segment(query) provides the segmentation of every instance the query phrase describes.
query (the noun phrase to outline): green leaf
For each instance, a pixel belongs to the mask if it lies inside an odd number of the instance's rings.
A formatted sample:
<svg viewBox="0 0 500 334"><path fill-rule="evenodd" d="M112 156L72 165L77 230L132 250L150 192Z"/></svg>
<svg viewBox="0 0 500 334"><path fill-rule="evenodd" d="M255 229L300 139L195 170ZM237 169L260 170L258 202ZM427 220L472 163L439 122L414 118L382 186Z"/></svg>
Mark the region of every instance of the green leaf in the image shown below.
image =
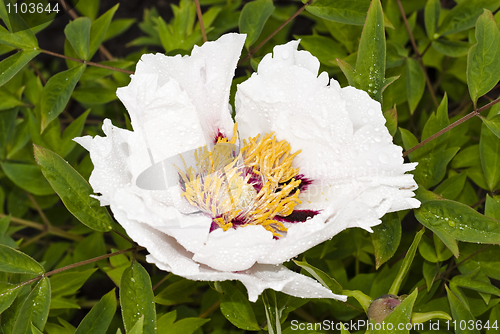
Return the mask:
<svg viewBox="0 0 500 334"><path fill-rule="evenodd" d="M499 166L500 162L500 138L495 135L486 125L486 123L484 123L481 128L481 132L479 145L481 162L483 172L487 182L488 187L491 191L495 190L497 185L500 180L500 170Z"/></svg>
<svg viewBox="0 0 500 334"><path fill-rule="evenodd" d="M386 46L384 24L384 17L380 0L373 0L370 5L361 37L357 54L355 73L355 87L366 91L371 97L380 102L382 101L382 89L384 85L386 54Z"/></svg>
<svg viewBox="0 0 500 334"><path fill-rule="evenodd" d="M112 229L113 222L106 209L100 206L99 201L89 196L94 193L92 188L84 178L65 161L59 156L53 152L40 146L34 145L34 151L36 160L40 167L42 172L61 199L68 210L79 220L84 224L93 229L99 231L108 231Z"/></svg>
<svg viewBox="0 0 500 334"><path fill-rule="evenodd" d="M467 82L472 100L475 107L478 98L490 91L496 85L500 79L500 68L498 64L500 61L500 33L494 17L490 11L484 9L484 13L478 18L476 25L476 31L475 35L478 43L471 47L468 53L467 64ZM471 3L470 1L464 3Z"/></svg>
<svg viewBox="0 0 500 334"><path fill-rule="evenodd" d="M278 304L275 291L270 289L266 289L262 294L262 300L264 305L266 316L268 332L270 334L281 334L281 330L280 311L278 308Z"/></svg>
<svg viewBox="0 0 500 334"><path fill-rule="evenodd" d="M492 310L489 317L489 323L490 325L486 332L488 334L493 334L497 333L499 324L498 323L498 319L500 319L500 306L498 305L493 308L492 309Z"/></svg>
<svg viewBox="0 0 500 334"><path fill-rule="evenodd" d="M0 44L4 44L17 48L25 50L36 50L38 47L38 42L36 37L34 33L29 29L25 29L17 32L11 33L6 29L2 26L0 26Z"/></svg>
<svg viewBox="0 0 500 334"><path fill-rule="evenodd" d="M411 58L407 58L406 84L408 101L411 113L413 113L421 99L423 95L425 87L425 76L424 72L422 68L417 61Z"/></svg>
<svg viewBox="0 0 500 334"><path fill-rule="evenodd" d="M500 289L492 285L491 283L476 279L475 278L480 271L480 267L477 267L476 269L466 274L454 276L452 279L450 284L453 284L457 286L469 289L483 293L492 294L500 297Z"/></svg>
<svg viewBox="0 0 500 334"><path fill-rule="evenodd" d="M361 0L357 1L347 0L318 0L306 7L306 10L312 14L325 19L341 23L357 25L364 25L368 9L370 5L370 0Z"/></svg>
<svg viewBox="0 0 500 334"><path fill-rule="evenodd" d="M488 127L488 129L498 137L500 138L500 115L497 114L491 118L490 119L480 115L478 115L486 126Z"/></svg>
<svg viewBox="0 0 500 334"><path fill-rule="evenodd" d="M248 298L229 282L219 282L224 292L219 294L220 304L220 309L222 313L232 324L241 329L253 331L259 331L260 327L257 321L253 310Z"/></svg>
<svg viewBox="0 0 500 334"><path fill-rule="evenodd" d="M27 64L31 60L41 52L37 50L32 51L20 51L13 55L5 59L0 62L0 86L4 85L7 82Z"/></svg>
<svg viewBox="0 0 500 334"><path fill-rule="evenodd" d="M75 7L81 15L90 17L93 21L94 20L99 10L100 0L86 0L86 1L79 2L81 1L76 2L75 0Z"/></svg>
<svg viewBox="0 0 500 334"><path fill-rule="evenodd" d="M438 273L438 268L439 270L437 263L432 263L424 260L423 264L422 271L425 282L426 282L427 291L428 293L431 289L435 279ZM420 247L419 250L420 252Z"/></svg>
<svg viewBox="0 0 500 334"><path fill-rule="evenodd" d="M434 35L438 24L440 13L440 0L430 0L426 2L424 14L426 32L429 39L434 39Z"/></svg>
<svg viewBox="0 0 500 334"><path fill-rule="evenodd" d="M448 299L450 306L452 317L454 321L457 325L454 329L455 329L455 333L460 334L465 333L469 334L474 333L480 334L479 329L478 331L474 325L472 328L461 329L459 324L464 323L468 324L469 322L476 323L475 319L466 305L458 298L454 292L449 289L447 285L445 285L446 290Z"/></svg>
<svg viewBox="0 0 500 334"><path fill-rule="evenodd" d="M155 302L162 305L173 305L192 302L194 300L189 296L196 290L197 282L189 280L183 279L176 282L170 284L155 297Z"/></svg>
<svg viewBox="0 0 500 334"><path fill-rule="evenodd" d="M4 245L0 244L0 271L11 273L16 273L35 274L40 275L44 273L44 268L37 262L32 258L24 253Z"/></svg>
<svg viewBox="0 0 500 334"><path fill-rule="evenodd" d="M34 334L43 334L32 322L31 325L31 333Z"/></svg>
<svg viewBox="0 0 500 334"><path fill-rule="evenodd" d="M498 196L494 196L492 197L489 195L486 196L485 210L484 214L487 216L495 219L500 220L500 197Z"/></svg>
<svg viewBox="0 0 500 334"><path fill-rule="evenodd" d="M116 93L116 89L111 88L99 87L80 87L73 92L72 96L78 101L85 104L104 104L117 99Z"/></svg>
<svg viewBox="0 0 500 334"><path fill-rule="evenodd" d="M423 323L433 319L441 319L451 321L453 320L451 316L448 313L440 311L434 311L432 312L419 313L413 312L412 315L412 323Z"/></svg>
<svg viewBox="0 0 500 334"><path fill-rule="evenodd" d="M355 81L356 72L355 71L352 67L347 61L340 59L336 59L338 65L346 77L350 86L355 86L356 82Z"/></svg>
<svg viewBox="0 0 500 334"><path fill-rule="evenodd" d="M48 183L44 178L39 168L35 165L19 163L11 163L3 162L5 163L0 163L0 165L5 173L9 178L13 182L19 187L36 195L40 195L40 196L53 194L53 190Z"/></svg>
<svg viewBox="0 0 500 334"><path fill-rule="evenodd" d="M343 294L349 297L352 297L356 299L363 308L364 311L367 312L369 307L373 300L371 297L358 290L343 290Z"/></svg>
<svg viewBox="0 0 500 334"><path fill-rule="evenodd" d="M437 187L434 190L435 193L447 199L454 200L460 193L464 187L467 177L467 173L460 173L445 180Z"/></svg>
<svg viewBox="0 0 500 334"><path fill-rule="evenodd" d="M119 6L117 3L116 5L107 11L92 23L90 31L90 39L89 43L90 53L90 59L99 48L105 37L113 17L115 13Z"/></svg>
<svg viewBox="0 0 500 334"><path fill-rule="evenodd" d="M422 236L426 229L421 229L416 235L409 249L408 250L399 270L398 274L394 280L394 281L390 288L388 293L391 294L397 295L404 279L408 273L416 253L418 245L420 242Z"/></svg>
<svg viewBox="0 0 500 334"><path fill-rule="evenodd" d="M90 311L81 322L77 329L76 328L75 334L105 334L111 322L116 311L117 304L115 294L115 288L108 293L102 297L100 301L95 305L94 305Z"/></svg>
<svg viewBox="0 0 500 334"><path fill-rule="evenodd" d="M90 59L89 43L90 37L90 30L92 22L90 18L86 17L80 17L67 24L64 30L66 37L75 51L81 59L86 60Z"/></svg>
<svg viewBox="0 0 500 334"><path fill-rule="evenodd" d="M386 123L385 124L390 134L394 137L397 131L398 118L397 117L397 110L395 105L394 108L388 110L383 113L384 118L386 119Z"/></svg>
<svg viewBox="0 0 500 334"><path fill-rule="evenodd" d="M322 284L325 287L331 290L333 293L338 294L342 293L343 289L341 285L334 279L321 270L307 263L304 258L304 261L293 260L294 263L306 271Z"/></svg>
<svg viewBox="0 0 500 334"><path fill-rule="evenodd" d="M59 145L56 146L59 152L58 153L63 157L67 155L73 150L77 143L73 139L76 137L80 137L87 118L90 112L90 108L88 110L81 114L78 118L73 121L69 125L64 131L60 139Z"/></svg>
<svg viewBox="0 0 500 334"><path fill-rule="evenodd" d="M78 290L88 279L97 269L87 269L89 270L74 272L64 272L50 277L51 284L52 288L52 297L61 296L66 296L70 295L75 294Z"/></svg>
<svg viewBox="0 0 500 334"><path fill-rule="evenodd" d="M47 277L43 277L33 289L24 302L19 313L19 315L15 322L13 329L12 334L23 334L31 332L31 322L38 330L43 330L48 317L49 309L51 300L50 295L50 282Z"/></svg>
<svg viewBox="0 0 500 334"><path fill-rule="evenodd" d="M129 333L142 316L144 324L141 328L145 334L151 334L155 333L156 323L156 315L153 292L150 277L146 271L139 263L135 262L128 268L123 273L120 286L120 303L122 312L122 316L126 332Z"/></svg>
<svg viewBox="0 0 500 334"><path fill-rule="evenodd" d="M452 41L444 39L440 39L433 41L432 45L435 50L446 56L453 57L461 57L467 55L468 52L471 46L469 43L460 41Z"/></svg>
<svg viewBox="0 0 500 334"><path fill-rule="evenodd" d="M164 315L158 319L157 326L157 333L168 334L177 334L175 333L191 334L195 332L199 328L206 323L210 321L210 319L194 318L185 318L178 321L174 322L176 318L177 314L176 309Z"/></svg>
<svg viewBox="0 0 500 334"><path fill-rule="evenodd" d="M448 236L459 241L475 243L500 244L500 222L494 219L484 216L468 206L458 202L443 199L441 200L431 200L422 204L420 208L415 210L415 216L419 222L431 230L439 236L444 243L448 245L442 236ZM454 249L449 249L456 255Z"/></svg>
<svg viewBox="0 0 500 334"><path fill-rule="evenodd" d="M80 77L86 68L85 64L80 65L59 73L51 77L48 81L43 90L41 100L41 125L42 131L46 128L48 124L56 118L63 110L68 102L71 95Z"/></svg>
<svg viewBox="0 0 500 334"><path fill-rule="evenodd" d="M306 50L310 52L316 57L323 65L331 67L337 65L336 58L343 58L347 56L347 52L341 44L331 38L323 36L318 35L302 36L293 36L297 39L300 39L300 45Z"/></svg>
<svg viewBox="0 0 500 334"><path fill-rule="evenodd" d="M476 0L468 1L462 1L451 10L448 13L440 25L438 32L439 35L447 35L468 29L473 27L477 19L483 12L483 8L494 12L500 5L500 0Z"/></svg>
<svg viewBox="0 0 500 334"><path fill-rule="evenodd" d="M387 213L382 218L382 224L373 227L374 232L370 235L374 249L376 264L376 269L380 268L380 266L391 258L395 254L400 242L402 230L401 225L401 221L397 213Z"/></svg>
<svg viewBox="0 0 500 334"><path fill-rule="evenodd" d="M4 311L10 306L17 296L22 286L20 285L11 284L4 282L0 282L0 314Z"/></svg>
<svg viewBox="0 0 500 334"><path fill-rule="evenodd" d="M406 328L407 324L411 323L412 319L412 312L414 304L418 294L418 287L413 292L402 301L384 320L385 327L378 329L372 330L371 334L385 334L389 333L394 334L405 334L410 332ZM386 330L389 328L388 324L392 324L392 330ZM401 324L406 325L401 327Z"/></svg>
<svg viewBox="0 0 500 334"><path fill-rule="evenodd" d="M26 106L26 104L20 100L20 97L18 97L18 94L14 94L2 87L0 87L0 111L5 110L11 109L18 106Z"/></svg>
<svg viewBox="0 0 500 334"><path fill-rule="evenodd" d="M247 34L245 45L248 48L256 42L260 35L266 22L273 12L275 8L272 0L257 0L246 3L241 12L239 20L239 32Z"/></svg>

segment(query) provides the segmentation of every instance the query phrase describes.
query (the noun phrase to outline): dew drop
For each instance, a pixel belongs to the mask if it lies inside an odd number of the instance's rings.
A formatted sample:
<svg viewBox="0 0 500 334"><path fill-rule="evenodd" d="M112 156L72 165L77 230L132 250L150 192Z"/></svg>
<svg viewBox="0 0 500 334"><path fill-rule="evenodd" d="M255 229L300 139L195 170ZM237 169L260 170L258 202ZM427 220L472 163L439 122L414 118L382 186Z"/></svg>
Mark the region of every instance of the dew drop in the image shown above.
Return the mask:
<svg viewBox="0 0 500 334"><path fill-rule="evenodd" d="M381 152L379 155L379 158L380 162L385 164L389 162L389 158L385 152Z"/></svg>
<svg viewBox="0 0 500 334"><path fill-rule="evenodd" d="M449 221L448 222L449 226L451 227L455 227L456 223L452 220L451 220Z"/></svg>
<svg viewBox="0 0 500 334"><path fill-rule="evenodd" d="M290 55L288 51L289 50L283 50L283 52L281 54L282 59L286 60L287 59L288 59Z"/></svg>

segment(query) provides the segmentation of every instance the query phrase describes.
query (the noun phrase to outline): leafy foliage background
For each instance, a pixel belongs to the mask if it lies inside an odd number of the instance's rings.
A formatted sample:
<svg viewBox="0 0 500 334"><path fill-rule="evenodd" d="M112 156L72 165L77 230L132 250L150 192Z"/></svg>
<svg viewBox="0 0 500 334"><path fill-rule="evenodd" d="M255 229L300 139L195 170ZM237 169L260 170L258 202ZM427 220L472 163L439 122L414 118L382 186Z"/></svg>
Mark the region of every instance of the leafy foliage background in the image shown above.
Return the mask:
<svg viewBox="0 0 500 334"><path fill-rule="evenodd" d="M366 312L372 300L385 294L408 295L387 319L388 324L424 323L415 333L440 333L496 333L500 324L500 249L500 111L498 83L500 79L500 0L351 0L282 1L200 0L204 25L200 25L195 1L183 0L166 7L164 2L145 2L140 11L130 3L93 0L79 1L72 13L51 18L47 13L17 15L11 12L13 2L0 0L0 56L0 326L2 333L239 333L250 331L321 333L341 331L316 328L295 331L292 324L367 320ZM321 69L340 82L364 89L382 104L387 127L409 162L420 162L414 173L419 186L417 197L423 204L418 210L387 214L373 234L350 228L286 265L311 275L336 292L350 296L346 303L329 300L306 300L267 290L255 304L248 302L244 288L236 282L193 282L162 271L146 263L142 248L134 244L106 210L88 195L93 192L87 182L93 167L86 151L71 140L78 135L100 135L102 120L108 118L121 127L131 128L128 116L115 94L117 88L128 84L136 63L143 53L189 54L193 46L231 31L246 32L248 37L232 88L252 74L262 56L292 39L301 39L301 47L320 59ZM119 10L125 6L136 9L134 13Z"/></svg>

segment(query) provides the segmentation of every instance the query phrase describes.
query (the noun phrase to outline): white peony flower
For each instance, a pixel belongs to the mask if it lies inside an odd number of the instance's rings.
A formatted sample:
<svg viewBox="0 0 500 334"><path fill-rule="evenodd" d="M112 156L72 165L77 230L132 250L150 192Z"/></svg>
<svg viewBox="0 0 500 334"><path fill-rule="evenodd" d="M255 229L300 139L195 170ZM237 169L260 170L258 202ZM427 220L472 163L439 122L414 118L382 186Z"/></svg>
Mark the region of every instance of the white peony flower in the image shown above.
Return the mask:
<svg viewBox="0 0 500 334"><path fill-rule="evenodd" d="M236 98L236 123L232 121L228 99L233 75L246 35L228 34L194 49L191 56L168 57L162 54L147 54L142 57L128 86L118 89L117 94L129 111L134 132L114 127L108 119L103 122L104 137L83 137L74 139L89 151L94 167L90 182L102 205L109 205L116 219L133 239L149 251L147 260L162 269L192 280L239 280L246 286L250 300L254 302L264 289L269 288L299 297L347 299L333 293L314 280L287 269L281 264L350 227L359 227L369 231L386 212L419 207L419 201L413 198L416 187L413 176L404 173L414 169L415 164L404 164L400 147L393 144L378 102L373 100L363 91L350 87L342 88L324 72L318 76L319 61L307 51L297 51L298 41L275 47L273 55L269 54L263 58L256 73L238 87Z"/></svg>

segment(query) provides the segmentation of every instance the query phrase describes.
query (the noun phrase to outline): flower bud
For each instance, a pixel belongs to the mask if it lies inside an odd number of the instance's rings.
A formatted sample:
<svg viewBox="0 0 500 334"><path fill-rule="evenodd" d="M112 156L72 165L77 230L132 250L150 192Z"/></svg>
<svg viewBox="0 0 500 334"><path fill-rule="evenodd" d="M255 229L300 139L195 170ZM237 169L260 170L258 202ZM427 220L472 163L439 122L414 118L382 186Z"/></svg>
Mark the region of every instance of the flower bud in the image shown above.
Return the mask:
<svg viewBox="0 0 500 334"><path fill-rule="evenodd" d="M400 303L401 305L401 300L398 296L390 294L386 294L374 300L370 305L367 313L370 320L372 319L378 323L381 323Z"/></svg>

